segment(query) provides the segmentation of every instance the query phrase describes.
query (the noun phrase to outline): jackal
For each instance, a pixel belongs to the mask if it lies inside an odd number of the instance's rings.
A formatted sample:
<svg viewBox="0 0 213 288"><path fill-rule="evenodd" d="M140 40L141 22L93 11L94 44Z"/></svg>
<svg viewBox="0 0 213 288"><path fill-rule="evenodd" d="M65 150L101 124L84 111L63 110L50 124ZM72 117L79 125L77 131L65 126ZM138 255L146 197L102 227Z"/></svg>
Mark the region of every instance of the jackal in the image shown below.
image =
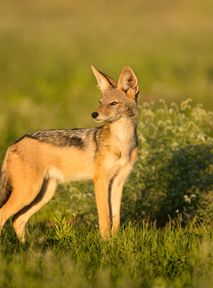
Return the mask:
<svg viewBox="0 0 213 288"><path fill-rule="evenodd" d="M52 198L58 183L66 181L75 181L93 179L95 191L100 233L103 238L107 238L119 231L120 221L120 206L123 186L137 158L137 142L136 121L138 90L138 81L131 67L125 66L121 72L118 83L92 66L92 69L102 93L97 110L90 115L97 121L103 121L103 125L99 127L88 129L45 130L27 134L14 142L7 150L1 170L0 185L0 231L8 219L13 215L13 226L19 240L25 242L25 226L30 217Z"/></svg>

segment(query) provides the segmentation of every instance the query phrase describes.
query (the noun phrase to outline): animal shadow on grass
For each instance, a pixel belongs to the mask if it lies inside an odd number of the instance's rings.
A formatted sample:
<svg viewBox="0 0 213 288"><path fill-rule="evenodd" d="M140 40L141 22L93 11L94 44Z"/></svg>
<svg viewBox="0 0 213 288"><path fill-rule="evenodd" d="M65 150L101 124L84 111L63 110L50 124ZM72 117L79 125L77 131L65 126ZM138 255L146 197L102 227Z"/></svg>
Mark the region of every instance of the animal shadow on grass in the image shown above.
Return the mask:
<svg viewBox="0 0 213 288"><path fill-rule="evenodd" d="M201 222L205 218L209 218L211 213L211 207L213 187L213 145L187 145L185 147L173 152L172 157L166 168L165 174L167 174L165 195L161 201L157 218L157 223L159 226L163 226L171 219L177 218L178 215L181 215L181 221L183 225L189 224L192 218L197 216Z"/></svg>
<svg viewBox="0 0 213 288"><path fill-rule="evenodd" d="M160 155L155 155L153 162L156 166L156 170L153 174L150 170L150 178L148 174L142 178L143 185L143 189L140 190L137 200L130 203L131 209L125 212L126 216L130 218L137 223L138 219L147 219L152 222L155 221L158 227L162 227L172 220L174 223L177 219L179 224L184 225L191 223L192 219L201 222L204 220L210 222L213 217L213 150L213 144L203 144L201 145L188 145L172 151L170 157L167 159L159 159Z"/></svg>

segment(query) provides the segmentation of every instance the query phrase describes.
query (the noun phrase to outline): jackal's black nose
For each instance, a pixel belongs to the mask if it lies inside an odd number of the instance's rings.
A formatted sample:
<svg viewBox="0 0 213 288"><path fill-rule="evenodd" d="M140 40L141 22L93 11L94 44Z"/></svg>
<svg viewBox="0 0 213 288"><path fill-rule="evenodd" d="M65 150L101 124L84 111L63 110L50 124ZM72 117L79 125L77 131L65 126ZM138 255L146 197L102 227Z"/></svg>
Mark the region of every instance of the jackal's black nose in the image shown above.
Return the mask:
<svg viewBox="0 0 213 288"><path fill-rule="evenodd" d="M94 118L94 119L98 117L99 114L96 112L92 112L94 113L91 113L92 118Z"/></svg>

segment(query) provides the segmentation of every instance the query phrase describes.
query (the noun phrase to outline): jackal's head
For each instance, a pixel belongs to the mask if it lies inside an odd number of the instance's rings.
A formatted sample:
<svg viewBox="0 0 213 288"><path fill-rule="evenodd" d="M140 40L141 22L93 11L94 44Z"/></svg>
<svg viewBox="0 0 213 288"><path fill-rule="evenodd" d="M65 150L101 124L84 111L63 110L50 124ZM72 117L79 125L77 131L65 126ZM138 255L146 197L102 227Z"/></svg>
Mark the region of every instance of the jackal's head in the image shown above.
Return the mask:
<svg viewBox="0 0 213 288"><path fill-rule="evenodd" d="M136 77L133 71L130 67L126 66L121 71L119 78L118 83L105 74L96 69L95 67L91 66L98 83L98 85L102 93L97 110L90 115L97 121L112 122L117 120L122 117L131 117L135 116L138 97L139 91L138 82Z"/></svg>

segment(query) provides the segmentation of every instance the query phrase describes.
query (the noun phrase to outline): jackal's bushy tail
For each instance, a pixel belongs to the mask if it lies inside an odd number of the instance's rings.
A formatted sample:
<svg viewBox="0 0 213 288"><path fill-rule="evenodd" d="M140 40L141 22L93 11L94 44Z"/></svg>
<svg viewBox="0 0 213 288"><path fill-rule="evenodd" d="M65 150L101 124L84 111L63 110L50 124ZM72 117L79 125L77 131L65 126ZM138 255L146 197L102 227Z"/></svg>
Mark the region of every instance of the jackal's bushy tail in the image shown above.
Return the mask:
<svg viewBox="0 0 213 288"><path fill-rule="evenodd" d="M0 208L5 204L9 197L11 190L10 192L10 187L8 178L5 172L4 171L0 171Z"/></svg>

